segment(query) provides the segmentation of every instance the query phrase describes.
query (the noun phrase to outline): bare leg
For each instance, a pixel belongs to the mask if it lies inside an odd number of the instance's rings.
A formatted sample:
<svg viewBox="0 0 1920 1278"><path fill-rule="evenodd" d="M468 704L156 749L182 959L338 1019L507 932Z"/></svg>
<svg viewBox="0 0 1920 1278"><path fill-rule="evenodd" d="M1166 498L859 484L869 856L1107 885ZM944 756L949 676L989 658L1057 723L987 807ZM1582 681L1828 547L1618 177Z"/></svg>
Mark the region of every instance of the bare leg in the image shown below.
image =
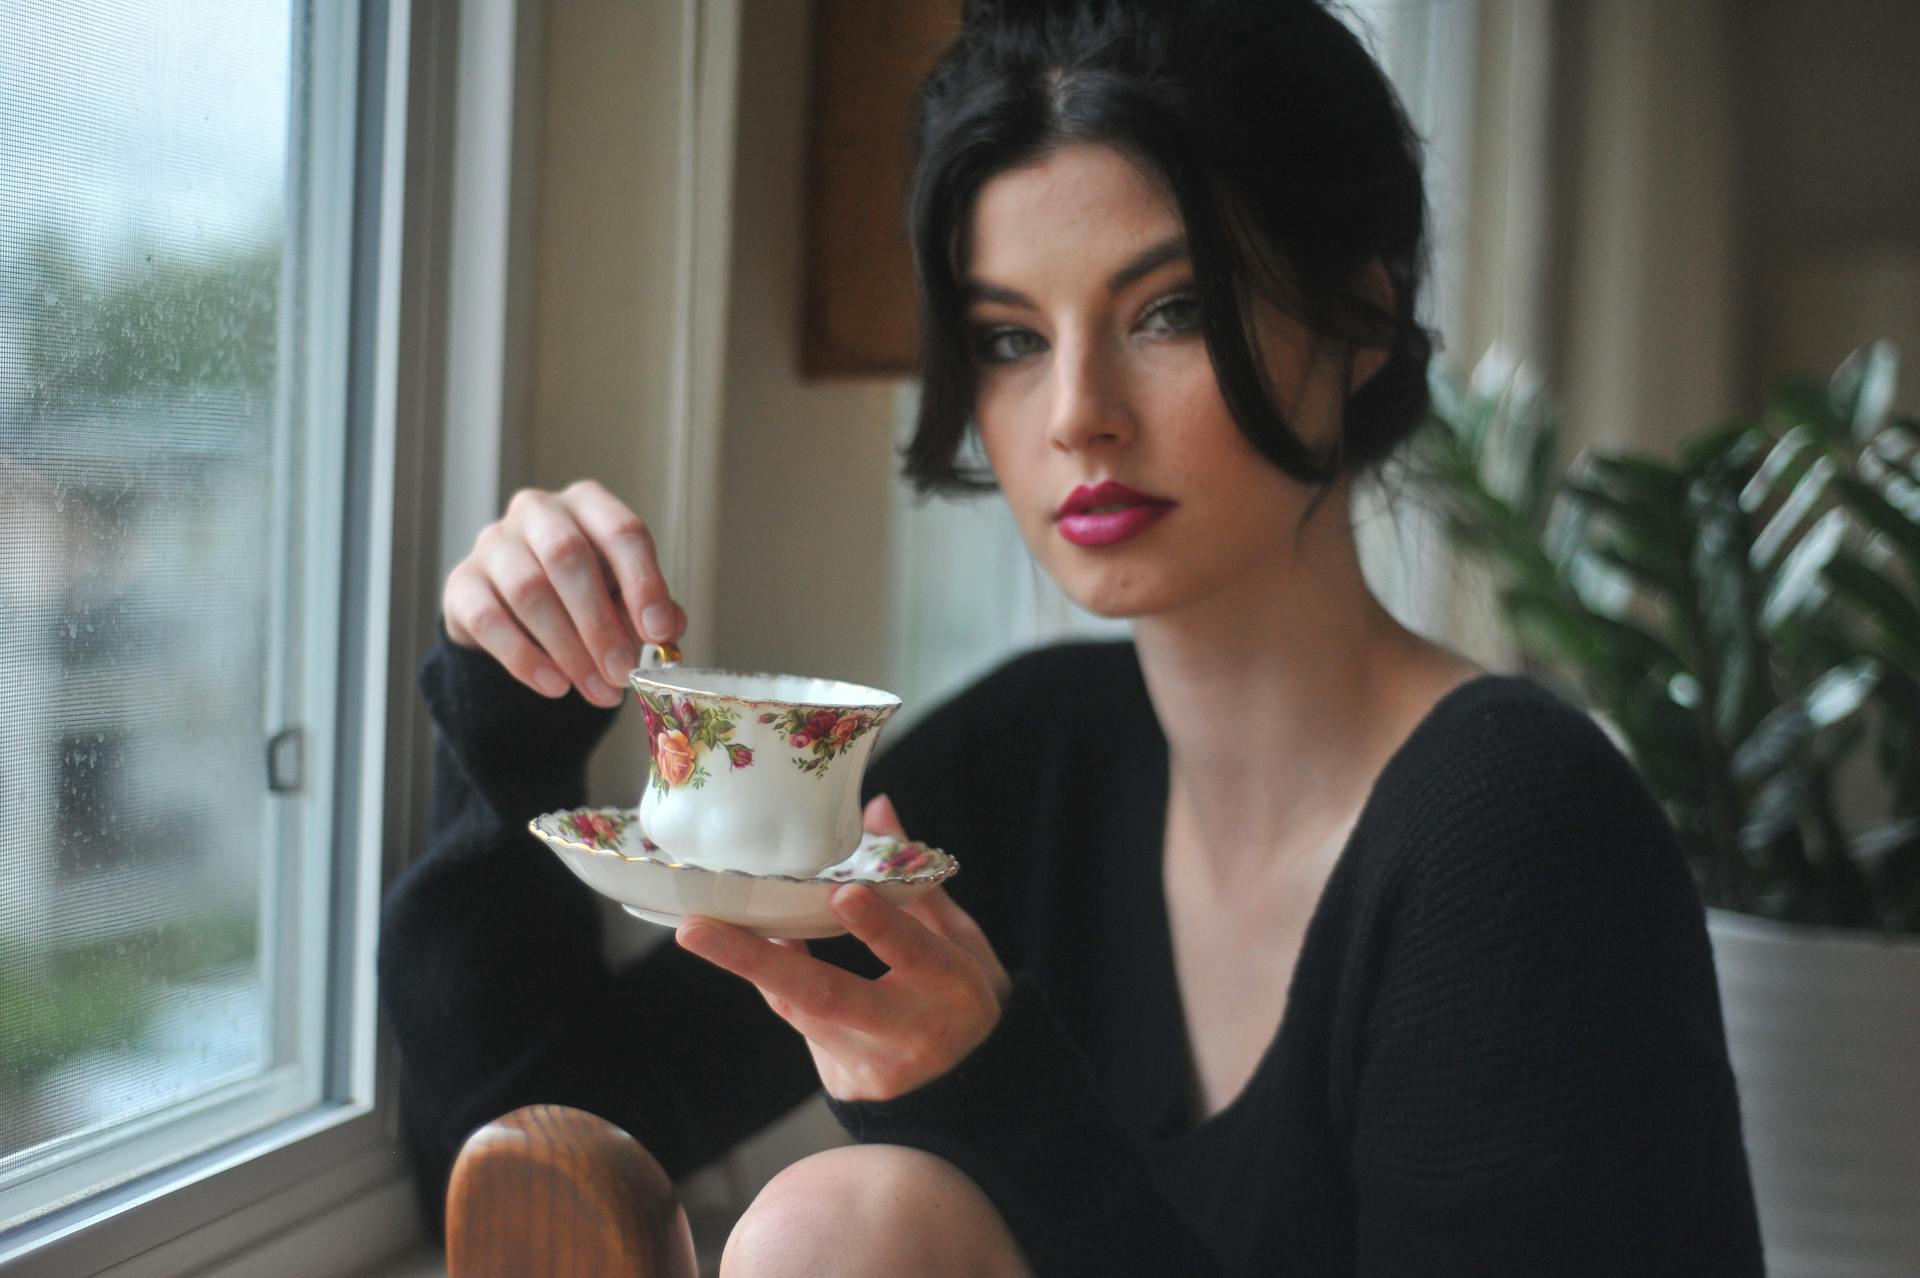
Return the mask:
<svg viewBox="0 0 1920 1278"><path fill-rule="evenodd" d="M781 1278L786 1275L924 1275L936 1278L1031 1278L1031 1273L999 1213L969 1178L944 1160L921 1151L887 1144L836 1147L800 1160L777 1175L753 1201L730 1236L723 1254L720 1278Z"/></svg>

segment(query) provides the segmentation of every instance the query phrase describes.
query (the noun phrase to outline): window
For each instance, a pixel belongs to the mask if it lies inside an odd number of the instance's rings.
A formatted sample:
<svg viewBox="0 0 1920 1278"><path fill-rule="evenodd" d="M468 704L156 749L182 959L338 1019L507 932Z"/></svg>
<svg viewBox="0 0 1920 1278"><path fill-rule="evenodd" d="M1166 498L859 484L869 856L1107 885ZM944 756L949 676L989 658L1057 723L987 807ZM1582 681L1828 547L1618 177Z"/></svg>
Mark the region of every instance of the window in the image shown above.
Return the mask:
<svg viewBox="0 0 1920 1278"><path fill-rule="evenodd" d="M350 536L349 499L366 497L366 413L349 399L356 274L354 230L382 138L356 135L363 65L380 72L386 7L289 0L11 0L0 12L0 1265L108 1208L123 1211L297 1123L367 1113L373 1042L347 949L371 926L356 903L379 861L346 803L348 767L362 763L348 659L374 597L363 530Z"/></svg>

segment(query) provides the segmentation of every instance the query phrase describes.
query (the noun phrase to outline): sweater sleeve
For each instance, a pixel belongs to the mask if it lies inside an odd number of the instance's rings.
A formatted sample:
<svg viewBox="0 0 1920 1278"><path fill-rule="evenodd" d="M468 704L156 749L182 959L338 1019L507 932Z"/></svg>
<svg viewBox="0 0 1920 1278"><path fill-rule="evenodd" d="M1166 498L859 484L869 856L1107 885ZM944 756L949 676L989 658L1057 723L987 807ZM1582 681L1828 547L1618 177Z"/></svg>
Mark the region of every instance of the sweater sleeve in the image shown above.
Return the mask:
<svg viewBox="0 0 1920 1278"><path fill-rule="evenodd" d="M517 1107L542 1102L567 1104L603 1116L636 1136L676 1178L703 1165L819 1088L804 1041L767 1009L752 987L666 942L617 973L603 958L600 909L590 891L525 829L531 816L584 802L586 758L615 716L573 695L550 701L515 682L490 656L455 646L442 633L420 671L420 689L436 726L433 805L426 850L395 882L383 909L378 960L381 997L401 1055L402 1112L428 1216L438 1225L452 1159L471 1130Z"/></svg>
<svg viewBox="0 0 1920 1278"><path fill-rule="evenodd" d="M1536 706L1501 739L1476 744L1472 774L1457 765L1432 767L1430 792L1410 825L1419 829L1367 963L1375 976L1359 1019L1351 1122L1358 1270L1363 1275L1744 1275L1761 1273L1756 1227L1702 912L1664 815L1629 764L1588 720L1568 708Z"/></svg>

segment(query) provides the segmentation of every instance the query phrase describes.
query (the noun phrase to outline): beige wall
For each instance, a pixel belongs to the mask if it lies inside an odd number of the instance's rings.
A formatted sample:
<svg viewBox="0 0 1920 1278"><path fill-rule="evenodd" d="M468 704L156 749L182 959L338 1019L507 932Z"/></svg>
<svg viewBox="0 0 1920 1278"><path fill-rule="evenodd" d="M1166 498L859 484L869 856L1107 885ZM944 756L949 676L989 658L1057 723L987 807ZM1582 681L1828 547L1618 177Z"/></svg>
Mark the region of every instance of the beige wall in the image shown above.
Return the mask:
<svg viewBox="0 0 1920 1278"><path fill-rule="evenodd" d="M676 191L658 175L675 173L681 100L679 3L675 0L564 0L546 5L544 92L535 237L534 322L526 441L526 483L553 490L582 477L598 478L654 524L670 563L677 531L667 525L675 275ZM607 745L593 756L590 786L596 801L635 802L645 749L637 719L623 715Z"/></svg>
<svg viewBox="0 0 1920 1278"><path fill-rule="evenodd" d="M1677 439L1760 407L1763 390L1788 373L1822 377L1859 344L1886 335L1920 365L1920 146L1916 146L1911 67L1920 45L1920 7L1907 0L1688 0L1615 0L1599 5L1566 0L1555 10L1560 25L1559 87L1550 382L1564 419L1579 441L1664 451ZM1920 376L1909 375L1903 388L1902 405L1920 404Z"/></svg>
<svg viewBox="0 0 1920 1278"><path fill-rule="evenodd" d="M892 616L888 598L889 489L893 467L889 435L890 385L884 381L806 382L799 376L810 6L790 0L746 0L742 28L731 295L729 304L718 575L722 584L714 653L723 663L757 669L792 669L885 685Z"/></svg>
<svg viewBox="0 0 1920 1278"><path fill-rule="evenodd" d="M1920 7L1909 0L1752 0L1736 46L1741 134L1740 206L1746 211L1750 278L1743 354L1749 385L1764 386L1789 373L1824 375L1858 345L1882 336L1896 342L1907 360L1899 403L1909 412L1920 411L1920 118L1913 94L1916 58L1920 58Z"/></svg>
<svg viewBox="0 0 1920 1278"><path fill-rule="evenodd" d="M1715 424L1738 402L1740 346L1736 331L1738 227L1732 196L1734 122L1728 49L1740 13L1731 0L1616 0L1594 5L1572 0L1560 7L1562 113L1555 143L1560 165L1551 266L1554 275L1548 381L1573 441L1666 452L1681 435Z"/></svg>
<svg viewBox="0 0 1920 1278"><path fill-rule="evenodd" d="M532 483L553 488L587 475L600 478L649 516L664 508L673 345L676 195L668 176L676 172L677 118L680 109L679 4L674 0L566 0L548 5L543 129L541 137L534 336L528 450Z"/></svg>

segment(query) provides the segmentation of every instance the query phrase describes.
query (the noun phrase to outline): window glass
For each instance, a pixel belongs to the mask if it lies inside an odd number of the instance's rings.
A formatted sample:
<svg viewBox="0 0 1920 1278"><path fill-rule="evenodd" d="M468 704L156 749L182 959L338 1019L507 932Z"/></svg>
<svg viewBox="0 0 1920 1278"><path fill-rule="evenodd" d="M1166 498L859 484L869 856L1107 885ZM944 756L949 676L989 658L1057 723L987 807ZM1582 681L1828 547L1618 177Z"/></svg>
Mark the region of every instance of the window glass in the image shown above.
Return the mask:
<svg viewBox="0 0 1920 1278"><path fill-rule="evenodd" d="M312 592L326 563L308 477L327 439L304 428L308 302L305 256L305 6L259 0L9 0L0 7L0 1227L60 1195L139 1171L157 1157L152 1149L62 1183L45 1179L110 1145L217 1109L227 1117L196 1129L202 1145L315 1096L316 926L327 910L304 771L329 731L306 715Z"/></svg>

